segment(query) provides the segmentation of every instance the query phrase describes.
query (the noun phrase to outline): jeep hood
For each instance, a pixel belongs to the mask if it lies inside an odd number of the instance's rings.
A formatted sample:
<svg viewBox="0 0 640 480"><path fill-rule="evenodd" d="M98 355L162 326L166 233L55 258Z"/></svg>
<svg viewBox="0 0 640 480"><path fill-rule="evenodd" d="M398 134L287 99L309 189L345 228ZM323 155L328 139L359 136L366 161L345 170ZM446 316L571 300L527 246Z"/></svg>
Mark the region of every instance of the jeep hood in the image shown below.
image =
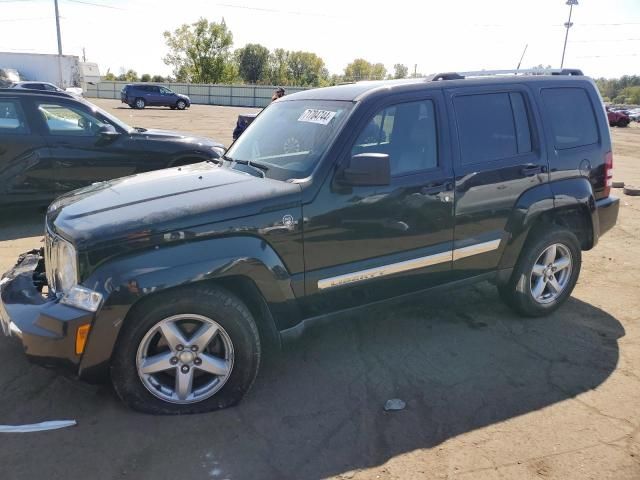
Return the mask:
<svg viewBox="0 0 640 480"><path fill-rule="evenodd" d="M48 227L58 234L74 243L80 248L87 248L115 240L124 241L167 232L187 230L191 227L255 215L273 209L280 205L300 202L300 185L265 178L261 178L208 162L196 164L145 173L96 184L64 195L52 203L47 214Z"/></svg>

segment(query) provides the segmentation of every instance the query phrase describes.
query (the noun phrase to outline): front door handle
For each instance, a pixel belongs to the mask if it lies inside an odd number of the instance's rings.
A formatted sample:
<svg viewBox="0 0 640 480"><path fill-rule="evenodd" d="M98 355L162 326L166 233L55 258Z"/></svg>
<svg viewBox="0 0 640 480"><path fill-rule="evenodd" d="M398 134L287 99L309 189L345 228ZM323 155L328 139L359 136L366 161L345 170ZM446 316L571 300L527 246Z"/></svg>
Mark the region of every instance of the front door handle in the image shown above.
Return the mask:
<svg viewBox="0 0 640 480"><path fill-rule="evenodd" d="M523 175L528 177L536 175L545 171L544 167L540 165L528 165L522 168L521 167L520 173Z"/></svg>
<svg viewBox="0 0 640 480"><path fill-rule="evenodd" d="M426 195L432 195L447 191L453 190L453 184L450 182L445 182L441 183L435 185L422 187L421 190L421 194Z"/></svg>

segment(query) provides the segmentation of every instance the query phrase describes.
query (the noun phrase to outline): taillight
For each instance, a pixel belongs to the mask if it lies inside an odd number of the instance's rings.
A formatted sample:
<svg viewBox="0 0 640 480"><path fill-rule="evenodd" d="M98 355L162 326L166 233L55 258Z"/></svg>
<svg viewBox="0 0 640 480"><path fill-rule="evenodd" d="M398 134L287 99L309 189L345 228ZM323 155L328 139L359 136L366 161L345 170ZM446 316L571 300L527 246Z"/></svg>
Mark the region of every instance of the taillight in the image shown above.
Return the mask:
<svg viewBox="0 0 640 480"><path fill-rule="evenodd" d="M607 152L605 159L604 171L605 175L605 182L604 197L609 197L611 189L613 180L612 181L613 175L613 157L612 152Z"/></svg>

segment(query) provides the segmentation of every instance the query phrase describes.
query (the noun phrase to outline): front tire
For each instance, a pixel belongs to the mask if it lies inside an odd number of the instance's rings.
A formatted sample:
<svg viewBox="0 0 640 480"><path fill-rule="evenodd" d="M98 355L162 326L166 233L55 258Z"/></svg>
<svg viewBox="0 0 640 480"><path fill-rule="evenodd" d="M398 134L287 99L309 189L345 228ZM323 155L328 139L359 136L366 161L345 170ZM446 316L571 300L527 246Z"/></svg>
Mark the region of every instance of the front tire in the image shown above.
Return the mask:
<svg viewBox="0 0 640 480"><path fill-rule="evenodd" d="M114 388L123 401L133 409L152 414L186 414L201 413L221 409L237 404L251 387L259 369L261 354L261 346L256 324L248 308L233 294L220 288L194 287L166 294L154 302L148 302L136 311L122 329L114 354L111 371Z"/></svg>
<svg viewBox="0 0 640 480"><path fill-rule="evenodd" d="M553 226L537 232L528 240L509 280L504 284L498 286L500 295L505 302L518 313L524 316L533 317L548 315L562 305L571 294L579 276L581 265L581 246L576 236L568 230Z"/></svg>
<svg viewBox="0 0 640 480"><path fill-rule="evenodd" d="M624 128L628 126L628 124L630 123L623 119L622 119L617 122L617 126L620 128Z"/></svg>
<svg viewBox="0 0 640 480"><path fill-rule="evenodd" d="M179 100L176 104L176 108L179 110L184 110L186 107L186 102L183 100Z"/></svg>

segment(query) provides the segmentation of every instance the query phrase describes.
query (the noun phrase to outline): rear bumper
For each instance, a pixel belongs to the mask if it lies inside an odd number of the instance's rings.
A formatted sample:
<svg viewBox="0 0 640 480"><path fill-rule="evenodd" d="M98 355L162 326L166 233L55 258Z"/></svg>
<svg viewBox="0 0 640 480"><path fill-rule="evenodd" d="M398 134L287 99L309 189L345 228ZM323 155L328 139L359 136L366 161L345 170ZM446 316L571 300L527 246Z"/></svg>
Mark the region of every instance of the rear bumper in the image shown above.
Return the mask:
<svg viewBox="0 0 640 480"><path fill-rule="evenodd" d="M616 197L610 196L596 201L596 208L598 219L599 230L598 231L598 236L600 237L612 228L616 224L619 211L619 199Z"/></svg>
<svg viewBox="0 0 640 480"><path fill-rule="evenodd" d="M62 367L76 373L81 358L75 352L75 339L77 328L81 325L94 322L94 314L59 303L57 298L43 296L41 292L43 282L44 262L42 250L30 252L21 256L17 265L0 279L0 324L2 333L6 336L14 337L21 342L26 355L34 362L47 366Z"/></svg>

